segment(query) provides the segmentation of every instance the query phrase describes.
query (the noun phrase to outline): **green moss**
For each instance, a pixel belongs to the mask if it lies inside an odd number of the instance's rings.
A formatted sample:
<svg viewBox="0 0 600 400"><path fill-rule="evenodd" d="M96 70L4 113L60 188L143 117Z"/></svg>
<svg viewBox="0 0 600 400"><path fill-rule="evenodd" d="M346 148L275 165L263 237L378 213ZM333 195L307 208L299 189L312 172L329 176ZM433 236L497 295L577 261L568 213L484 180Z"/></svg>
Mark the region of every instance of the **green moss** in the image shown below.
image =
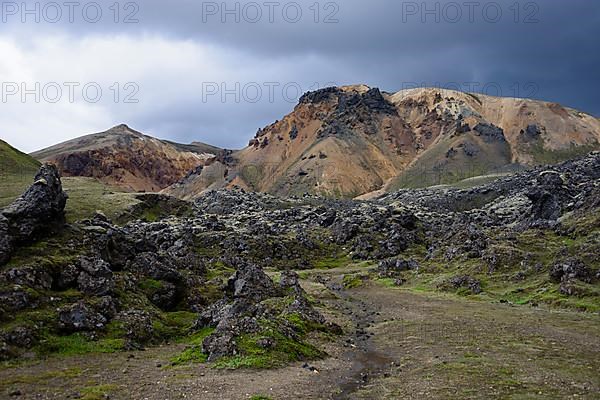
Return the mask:
<svg viewBox="0 0 600 400"><path fill-rule="evenodd" d="M555 164L583 156L599 148L599 144L591 145L580 145L582 146L572 145L568 148L557 150L549 150L544 147L544 143L542 140L538 140L527 147L535 162L540 165Z"/></svg>
<svg viewBox="0 0 600 400"><path fill-rule="evenodd" d="M80 389L82 397L80 398L83 400L103 400L110 397L108 396L117 389L116 385L107 384L103 385L90 386Z"/></svg>
<svg viewBox="0 0 600 400"><path fill-rule="evenodd" d="M294 340L289 338L280 332L272 322L262 321L264 328L260 334L250 335L243 335L238 338L237 343L240 355L233 357L227 357L215 362L214 367L218 369L234 369L243 368L266 369L283 366L291 362L305 360L316 359L324 356L325 354L312 345L301 340ZM291 315L291 320L296 322L303 332L310 330L306 322L300 323L298 317ZM271 339L275 345L271 348L263 348L258 343L263 339Z"/></svg>
<svg viewBox="0 0 600 400"><path fill-rule="evenodd" d="M60 370L44 372L37 375L23 375L6 378L0 383L0 387L6 387L21 384L38 384L55 379L66 379L75 378L81 376L83 372L81 368L75 367Z"/></svg>
<svg viewBox="0 0 600 400"><path fill-rule="evenodd" d="M319 269L330 269L339 268L347 266L352 263L351 259L345 255L340 255L336 257L325 257L318 260L314 262L314 268Z"/></svg>
<svg viewBox="0 0 600 400"><path fill-rule="evenodd" d="M197 313L183 311L162 313L159 319L158 319L153 322L154 334L160 339L165 340L178 339L184 337L188 334L191 327L198 317Z"/></svg>
<svg viewBox="0 0 600 400"><path fill-rule="evenodd" d="M206 280L220 279L224 280L231 276L231 275L235 273L235 269L231 267L226 266L222 261L216 261L218 262L211 263L207 269L206 276Z"/></svg>
<svg viewBox="0 0 600 400"><path fill-rule="evenodd" d="M66 336L58 336L50 335L44 338L36 348L37 353L41 355L46 355L55 354L65 356L79 355L93 353L113 353L122 350L125 343L124 339L103 339L95 341L91 341L80 334L74 334Z"/></svg>
<svg viewBox="0 0 600 400"><path fill-rule="evenodd" d="M177 366L185 364L194 363L205 363L209 357L204 353L202 351L202 347L198 345L185 349L182 353L175 357L171 359L171 366Z"/></svg>
<svg viewBox="0 0 600 400"><path fill-rule="evenodd" d="M272 310L278 314L280 314L289 306L293 303L294 299L293 294L288 296L279 298L271 298L261 302L261 304L271 310Z"/></svg>
<svg viewBox="0 0 600 400"><path fill-rule="evenodd" d="M213 367L217 369L230 369L230 370L246 368L259 369L268 369L273 367L273 361L271 357L267 356L235 356L233 357L227 357L220 360L215 363Z"/></svg>
<svg viewBox="0 0 600 400"><path fill-rule="evenodd" d="M375 281L386 287L391 288L397 287L396 283L396 279L392 278L379 278Z"/></svg>
<svg viewBox="0 0 600 400"><path fill-rule="evenodd" d="M139 283L139 287L143 290L160 290L163 286L162 282L157 280L151 279L145 279Z"/></svg>
<svg viewBox="0 0 600 400"><path fill-rule="evenodd" d="M178 355L171 359L171 365L175 366L192 363L203 363L207 361L207 355L202 352L202 344L203 340L214 332L214 328L206 328L187 337L180 339L179 342L191 345Z"/></svg>
<svg viewBox="0 0 600 400"><path fill-rule="evenodd" d="M411 256L420 264L419 273L410 272L403 275L407 280L402 289L418 292L437 292L446 288L445 284L451 277L459 275L468 275L480 281L484 292L478 295L473 295L466 289L452 290L454 295L466 296L473 300L506 301L518 305L545 305L554 308L566 308L589 312L597 312L600 308L600 289L595 285L577 281L573 282L576 295L568 296L559 293L559 284L550 280L549 270L557 261L575 257L596 272L600 267L596 254L600 251L598 239L600 235L600 217L594 213L580 213L576 212L562 220L562 230L553 230L533 229L517 233L513 239L509 240L504 239L505 230L488 230L490 240L486 252L495 258L494 264L479 258L471 259L461 256L448 261L441 254L434 258L425 257L420 250ZM380 284L391 285L392 281L377 280Z"/></svg>
<svg viewBox="0 0 600 400"><path fill-rule="evenodd" d="M362 286L364 282L365 278L369 278L367 276L356 274L352 274L354 275L345 275L342 282L345 288L350 289Z"/></svg>
<svg viewBox="0 0 600 400"><path fill-rule="evenodd" d="M75 263L82 254L82 249L76 246L69 245L77 234L67 229L53 234L52 238L41 240L18 248L7 265L11 267L19 267L25 265L33 265L51 272Z"/></svg>
<svg viewBox="0 0 600 400"><path fill-rule="evenodd" d="M273 400L270 397L261 395L255 395L251 397L250 400Z"/></svg>

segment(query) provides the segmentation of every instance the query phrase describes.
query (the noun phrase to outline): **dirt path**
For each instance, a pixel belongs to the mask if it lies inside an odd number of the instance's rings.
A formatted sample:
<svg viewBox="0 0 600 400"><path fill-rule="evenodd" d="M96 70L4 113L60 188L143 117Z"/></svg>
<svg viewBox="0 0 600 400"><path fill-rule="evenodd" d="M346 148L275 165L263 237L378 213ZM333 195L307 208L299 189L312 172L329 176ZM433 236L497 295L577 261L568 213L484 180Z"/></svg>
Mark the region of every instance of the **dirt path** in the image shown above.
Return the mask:
<svg viewBox="0 0 600 400"><path fill-rule="evenodd" d="M43 363L0 369L0 397L18 399L108 398L116 399L246 399L259 395L275 399L508 399L552 399L561 398L600 399L600 318L596 315L542 310L478 302L468 302L461 299L413 293L369 283L350 291L339 290L339 277L332 272L327 285L309 281L302 282L311 295L321 302L328 316L343 325L347 334L332 342L321 343L331 357L310 363L316 372L298 363L282 369L263 371L219 371L204 365L192 365L174 368L166 367L170 358L183 348L179 345L164 346L142 352L84 356L49 360Z"/></svg>

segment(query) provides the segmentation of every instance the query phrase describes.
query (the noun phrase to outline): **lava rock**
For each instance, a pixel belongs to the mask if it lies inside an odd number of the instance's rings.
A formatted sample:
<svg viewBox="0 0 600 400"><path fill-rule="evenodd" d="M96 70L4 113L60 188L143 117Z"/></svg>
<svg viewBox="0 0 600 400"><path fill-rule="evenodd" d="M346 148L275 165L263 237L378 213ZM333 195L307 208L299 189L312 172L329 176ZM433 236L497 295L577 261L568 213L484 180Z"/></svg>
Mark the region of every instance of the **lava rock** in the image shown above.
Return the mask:
<svg viewBox="0 0 600 400"><path fill-rule="evenodd" d="M478 294L482 292L481 285L480 281L467 275L463 275L461 276L457 276L450 279L449 284L455 289L464 288L470 290L470 292L474 294Z"/></svg>
<svg viewBox="0 0 600 400"><path fill-rule="evenodd" d="M52 287L53 279L51 275L43 269L30 266L24 266L26 267L13 268L1 274L0 275L0 282L5 282L13 284L21 285L40 290L48 290Z"/></svg>
<svg viewBox="0 0 600 400"><path fill-rule="evenodd" d="M593 278L593 273L580 261L573 259L558 263L553 266L550 271L549 274L551 278L554 282L565 282L577 279L583 282L591 283Z"/></svg>
<svg viewBox="0 0 600 400"><path fill-rule="evenodd" d="M110 294L114 289L114 285L113 274L108 263L98 258L93 259L84 257L80 261L80 266L81 272L78 277L77 280L79 290L89 295L100 296L104 296Z"/></svg>
<svg viewBox="0 0 600 400"><path fill-rule="evenodd" d="M232 294L234 298L242 298L251 300L258 302L279 295L280 293L273 282L264 272L261 268L255 265L245 263L239 266L234 276L229 279L228 284L228 291Z"/></svg>
<svg viewBox="0 0 600 400"><path fill-rule="evenodd" d="M24 194L7 207L0 211L0 265L5 264L10 258L16 246L22 243L32 240L34 236L58 226L64 225L64 210L68 196L63 190L59 173L55 166L47 164L42 166L35 177L33 185L28 188Z"/></svg>
<svg viewBox="0 0 600 400"><path fill-rule="evenodd" d="M505 142L506 140L503 129L496 126L492 124L479 123L472 129L481 137L482 137L485 142Z"/></svg>
<svg viewBox="0 0 600 400"><path fill-rule="evenodd" d="M103 328L107 322L106 318L84 302L81 301L72 305L61 308L58 314L59 326L64 330L69 332L86 331L92 331Z"/></svg>

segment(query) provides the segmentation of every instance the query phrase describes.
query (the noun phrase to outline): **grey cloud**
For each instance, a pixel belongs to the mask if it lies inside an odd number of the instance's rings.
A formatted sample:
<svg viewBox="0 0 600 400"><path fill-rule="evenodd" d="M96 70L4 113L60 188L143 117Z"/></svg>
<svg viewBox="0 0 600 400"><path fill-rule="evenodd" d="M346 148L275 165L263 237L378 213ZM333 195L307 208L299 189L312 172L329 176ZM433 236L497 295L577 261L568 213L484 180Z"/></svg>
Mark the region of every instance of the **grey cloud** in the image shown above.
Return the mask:
<svg viewBox="0 0 600 400"><path fill-rule="evenodd" d="M503 95L530 95L536 98L558 102L598 115L600 110L598 65L600 61L597 40L600 35L600 2L592 0L555 0L519 1L519 23L515 23L511 7L516 0L482 1L475 14L475 22L469 22L464 1L458 0L464 15L456 24L448 21L435 22L430 15L424 24L417 15L402 17L408 3L422 5L423 1L407 2L392 0L338 0L337 24L314 23L311 7L315 0L298 1L304 14L300 23L288 23L277 13L275 23L269 23L266 14L257 24L244 21L222 23L218 15L202 19L202 1L182 0L167 2L160 0L139 1L138 24L113 23L111 14L95 25L79 20L75 23L41 24L22 24L14 19L0 26L0 32L13 35L32 45L43 36L63 33L79 37L89 35L125 35L133 37L152 35L207 44L225 53L238 54L236 62L241 78L233 75L227 78L229 83L239 80L263 82L268 79L259 66L266 62L286 66L286 71L271 79L284 83L294 81L310 87L310 82L364 83L391 91L415 84L436 85L463 84L467 82L496 83L501 86ZM139 107L134 115L126 114L113 105L114 117L127 116L130 124L180 140L202 139L226 147L242 147L257 129L289 112L294 106L279 97L275 104L263 100L255 104L214 99L208 104L201 102L199 93L197 98L170 99L170 104ZM504 13L497 24L486 21L479 10L488 3L498 4ZM161 92L161 84L156 82L140 82L151 100ZM199 77L180 77L184 86L187 81L210 81L214 78L199 71ZM427 7L448 7L449 1L427 1ZM537 23L522 23L532 10ZM537 91L524 90L527 83L535 83ZM327 14L323 8L328 1L321 1L321 20ZM297 60L295 65L285 65L291 59ZM101 3L106 10L110 1ZM515 85L521 88L515 93Z"/></svg>

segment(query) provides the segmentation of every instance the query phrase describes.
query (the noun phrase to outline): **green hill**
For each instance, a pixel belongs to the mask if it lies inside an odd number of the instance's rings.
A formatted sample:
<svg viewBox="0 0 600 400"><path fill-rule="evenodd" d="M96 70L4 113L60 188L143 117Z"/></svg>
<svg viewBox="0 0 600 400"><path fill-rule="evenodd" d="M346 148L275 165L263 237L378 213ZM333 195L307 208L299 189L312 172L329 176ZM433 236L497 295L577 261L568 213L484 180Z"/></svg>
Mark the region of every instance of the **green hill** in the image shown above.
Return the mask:
<svg viewBox="0 0 600 400"><path fill-rule="evenodd" d="M0 207L6 206L22 193L32 182L34 176L40 167L41 163L30 156L14 148L4 141L0 140Z"/></svg>
<svg viewBox="0 0 600 400"><path fill-rule="evenodd" d="M32 157L14 148L4 141L0 140L0 175L25 174L35 173L39 168L41 164Z"/></svg>

